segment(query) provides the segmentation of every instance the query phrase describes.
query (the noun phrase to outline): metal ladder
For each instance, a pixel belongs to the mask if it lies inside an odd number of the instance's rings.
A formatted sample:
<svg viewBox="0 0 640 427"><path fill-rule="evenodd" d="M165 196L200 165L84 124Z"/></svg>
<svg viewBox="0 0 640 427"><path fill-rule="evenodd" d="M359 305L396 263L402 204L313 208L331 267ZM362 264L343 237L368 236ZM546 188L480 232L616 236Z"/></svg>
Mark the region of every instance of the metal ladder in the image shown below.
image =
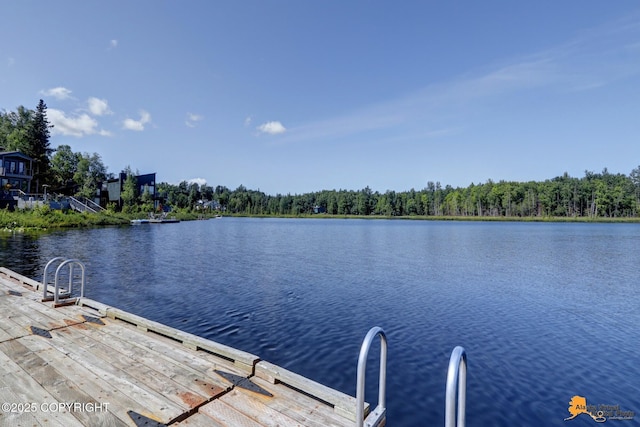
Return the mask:
<svg viewBox="0 0 640 427"><path fill-rule="evenodd" d="M356 404L356 427L376 427L381 425L385 422L386 414L386 370L387 342L386 335L382 328L378 327L372 327L363 340L358 360L357 375ZM379 387L378 402L376 408L364 420L365 375L367 358L373 339L379 335L381 341L380 356Z"/></svg>
<svg viewBox="0 0 640 427"><path fill-rule="evenodd" d="M467 361L465 348L457 345L452 352L449 364L447 378L445 396L445 427L465 427L466 400L466 383Z"/></svg>
<svg viewBox="0 0 640 427"><path fill-rule="evenodd" d="M80 298L84 297L85 277L85 266L79 259L69 259L62 257L55 257L48 262L45 266L42 279L43 297L43 301L54 301L54 305L58 305L62 298L67 302L76 302L71 298L75 281L74 270L74 266L78 266L81 270L80 283ZM63 271L64 267L68 267L68 284L67 288L60 288L60 273ZM49 269L57 263L58 264L54 274L53 282L49 281ZM53 285L53 291L48 290Z"/></svg>
<svg viewBox="0 0 640 427"><path fill-rule="evenodd" d="M387 339L384 330L379 327L374 327L369 330L363 341L359 355L357 371L356 408L356 427L377 427L386 424L386 373ZM466 400L466 382L467 362L465 349L458 345L452 352L448 368L445 396L445 427L465 427ZM377 407L364 419L364 404L366 361L372 343L376 336L380 336L381 343L380 356L379 390Z"/></svg>

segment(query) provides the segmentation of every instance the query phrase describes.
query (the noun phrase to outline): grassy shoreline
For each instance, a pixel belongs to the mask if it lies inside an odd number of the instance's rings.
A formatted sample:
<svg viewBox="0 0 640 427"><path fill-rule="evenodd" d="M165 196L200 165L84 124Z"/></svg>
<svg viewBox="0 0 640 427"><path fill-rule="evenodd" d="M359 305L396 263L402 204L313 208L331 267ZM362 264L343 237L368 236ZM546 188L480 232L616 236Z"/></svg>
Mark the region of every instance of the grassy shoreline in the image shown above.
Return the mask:
<svg viewBox="0 0 640 427"><path fill-rule="evenodd" d="M108 212L102 213L80 213L72 211L65 212L43 208L33 210L10 212L6 210L0 210L0 231L8 232L43 231L52 229L83 228L101 226L120 226L129 225L131 219L143 218L147 215L142 213L129 214ZM599 217L592 218L584 217L488 217L466 216L390 216L372 215L368 216L352 215L307 214L301 215L260 215L238 214L224 214L231 217L322 219L352 219L385 220L447 221L519 222L553 222L576 223L640 223L640 218L636 217L615 218ZM199 219L203 214L177 211L170 215L184 221ZM212 218L214 214L204 215L204 218Z"/></svg>
<svg viewBox="0 0 640 427"><path fill-rule="evenodd" d="M68 211L52 210L47 207L32 209L33 210L17 211L11 212L7 210L0 210L0 231L9 232L20 232L41 231L72 228L85 228L103 226L122 226L129 225L131 219L147 218L147 213L136 213L130 214L109 212L97 213L81 213L73 211ZM171 214L171 216L181 220L193 220L198 219L198 214L183 212L176 212Z"/></svg>

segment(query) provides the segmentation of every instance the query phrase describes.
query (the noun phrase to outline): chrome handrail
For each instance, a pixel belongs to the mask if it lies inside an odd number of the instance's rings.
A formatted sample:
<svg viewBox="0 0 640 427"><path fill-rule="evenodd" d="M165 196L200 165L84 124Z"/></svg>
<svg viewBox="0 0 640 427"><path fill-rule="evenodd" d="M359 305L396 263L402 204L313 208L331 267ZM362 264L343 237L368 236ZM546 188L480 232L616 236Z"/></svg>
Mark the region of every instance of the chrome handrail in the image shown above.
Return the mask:
<svg viewBox="0 0 640 427"><path fill-rule="evenodd" d="M63 257L56 257L52 259L45 265L42 281L43 293L43 300L47 300L48 287L49 281L48 283L47 273L49 268L54 262L59 261L65 260L65 258Z"/></svg>
<svg viewBox="0 0 640 427"><path fill-rule="evenodd" d="M465 427L466 388L466 381L467 363L466 352L464 348L460 346L456 346L452 352L450 359L447 376L445 399L445 427ZM457 398L457 412L456 409L456 396Z"/></svg>
<svg viewBox="0 0 640 427"><path fill-rule="evenodd" d="M379 425L385 419L386 409L386 372L387 342L386 335L383 329L379 327L372 327L363 340L358 360L357 375L356 406L356 427L363 427L365 422L367 427L374 427ZM380 359L379 386L378 404L374 411L369 414L366 420L364 418L364 404L366 363L368 354L373 340L378 334L381 340Z"/></svg>
<svg viewBox="0 0 640 427"><path fill-rule="evenodd" d="M85 266L80 260L76 259L67 259L60 264L56 270L55 276L54 293L54 304L58 304L59 296L59 275L60 271L65 265L69 264L69 283L68 294L71 295L73 284L73 266L78 265L81 269L82 274L81 277L81 290L80 297L83 298L84 297L85 275Z"/></svg>

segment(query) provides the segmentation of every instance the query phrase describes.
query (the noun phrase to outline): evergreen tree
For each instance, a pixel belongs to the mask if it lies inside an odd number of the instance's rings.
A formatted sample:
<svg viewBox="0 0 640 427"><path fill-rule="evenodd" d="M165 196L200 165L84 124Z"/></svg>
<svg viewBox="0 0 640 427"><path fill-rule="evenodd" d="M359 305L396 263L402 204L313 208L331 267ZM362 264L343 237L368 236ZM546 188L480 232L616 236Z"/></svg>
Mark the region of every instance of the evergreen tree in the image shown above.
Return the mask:
<svg viewBox="0 0 640 427"><path fill-rule="evenodd" d="M50 129L54 126L49 123L46 114L47 105L40 99L28 132L28 142L29 148L26 154L33 158L33 164L35 188L36 193L40 192L41 186L49 181L51 177L50 172L51 165L50 158L54 150L50 146L49 140L50 136Z"/></svg>

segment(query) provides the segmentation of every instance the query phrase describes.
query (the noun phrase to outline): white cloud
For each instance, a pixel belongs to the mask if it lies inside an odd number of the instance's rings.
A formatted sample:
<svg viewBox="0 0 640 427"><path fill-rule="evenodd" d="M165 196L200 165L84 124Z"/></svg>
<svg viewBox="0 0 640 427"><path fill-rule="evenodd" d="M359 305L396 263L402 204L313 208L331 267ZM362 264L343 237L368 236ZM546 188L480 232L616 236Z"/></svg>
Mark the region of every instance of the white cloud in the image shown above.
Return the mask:
<svg viewBox="0 0 640 427"><path fill-rule="evenodd" d="M91 113L96 116L100 116L108 114L112 114L112 111L109 109L107 101L103 99L99 99L94 97L90 97L87 102L88 102L88 106Z"/></svg>
<svg viewBox="0 0 640 427"><path fill-rule="evenodd" d="M264 123L256 128L259 132L273 135L280 134L286 132L286 128L282 124L281 122L277 121L273 121Z"/></svg>
<svg viewBox="0 0 640 427"><path fill-rule="evenodd" d="M56 87L51 89L43 90L39 93L46 96L51 96L57 99L62 100L67 99L71 97L70 95L72 91L66 88L62 87Z"/></svg>
<svg viewBox="0 0 640 427"><path fill-rule="evenodd" d="M108 48L112 49L116 48L118 45L118 40L114 39L111 39L109 45L110 47Z"/></svg>
<svg viewBox="0 0 640 427"><path fill-rule="evenodd" d="M203 116L196 114L191 113L187 113L187 119L185 123L187 126L192 128L195 127L195 126L197 122L202 120Z"/></svg>
<svg viewBox="0 0 640 427"><path fill-rule="evenodd" d="M207 182L206 179L202 178L193 178L186 181L190 184L194 183L198 184L200 186L206 185Z"/></svg>
<svg viewBox="0 0 640 427"><path fill-rule="evenodd" d="M49 108L47 111L48 118L54 126L52 130L52 135L59 134L69 136L81 137L94 134L98 134L102 136L109 136L112 134L105 130L97 130L98 122L93 118L85 113L67 116L63 111Z"/></svg>
<svg viewBox="0 0 640 427"><path fill-rule="evenodd" d="M252 122L252 118L251 116L247 116L244 121L244 125L245 127L249 127L250 126Z"/></svg>
<svg viewBox="0 0 640 427"><path fill-rule="evenodd" d="M142 109L140 112L141 117L140 120L135 120L128 118L124 120L123 124L123 128L127 130L140 131L144 130L144 125L151 121L151 117L149 113Z"/></svg>

